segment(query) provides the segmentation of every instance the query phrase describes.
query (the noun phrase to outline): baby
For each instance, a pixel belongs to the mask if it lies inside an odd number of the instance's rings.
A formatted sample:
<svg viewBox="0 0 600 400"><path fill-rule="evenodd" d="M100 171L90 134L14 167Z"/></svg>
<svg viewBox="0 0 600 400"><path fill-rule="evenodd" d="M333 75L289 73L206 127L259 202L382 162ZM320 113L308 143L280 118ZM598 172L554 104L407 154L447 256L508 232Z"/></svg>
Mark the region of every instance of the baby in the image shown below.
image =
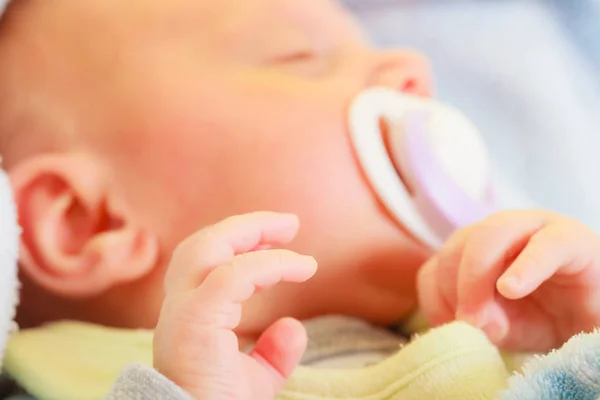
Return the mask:
<svg viewBox="0 0 600 400"><path fill-rule="evenodd" d="M458 318L483 328L494 342L511 349L543 350L557 346L573 334L594 327L600 317L594 302L600 268L598 238L576 222L542 211L499 214L456 233L436 256L387 213L363 173L349 138L346 114L351 100L366 87L381 86L425 98L432 95L431 75L425 58L411 51L379 51L371 46L351 17L337 4L330 1L256 0L38 1L15 0L9 7L0 27L0 150L13 186L22 228L21 275L23 286L18 321L23 328L61 319L73 319L126 328L156 328L155 363L157 369L196 398L273 397L302 355L307 337L297 321L328 315L346 315L377 325L396 324L419 306L434 326ZM249 357L237 350L256 344Z"/></svg>

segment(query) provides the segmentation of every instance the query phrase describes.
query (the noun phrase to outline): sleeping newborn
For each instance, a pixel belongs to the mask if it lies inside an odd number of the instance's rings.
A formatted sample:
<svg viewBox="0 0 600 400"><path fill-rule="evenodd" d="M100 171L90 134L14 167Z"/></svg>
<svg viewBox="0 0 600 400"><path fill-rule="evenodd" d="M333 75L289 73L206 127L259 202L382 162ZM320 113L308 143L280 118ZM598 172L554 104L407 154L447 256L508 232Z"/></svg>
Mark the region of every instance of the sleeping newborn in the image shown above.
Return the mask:
<svg viewBox="0 0 600 400"><path fill-rule="evenodd" d="M142 3L100 0L46 2L17 0L9 7L0 27L0 148L10 180L22 230L19 263L22 289L17 321L25 329L60 320L72 320L125 329L156 329L153 357L157 371L132 372L144 382L168 378L193 396L203 398L224 390L229 397L274 397L304 354L305 328L298 322L337 315L361 321L369 330L398 323L419 308L435 327L457 319L504 348L544 351L560 345L575 333L595 327L598 313L591 305L597 264L594 257L568 257L596 249L596 237L572 220L541 211L497 214L445 234L443 248L430 248L404 219L396 218L368 176L349 133L348 111L357 95L374 86L430 104L432 77L425 57L408 49L384 51L373 46L350 15L337 2L276 0L155 0ZM362 365L380 362L401 339L379 331L386 345L361 358ZM400 166L395 174L408 193L413 180ZM520 253L524 262L507 265L500 261L514 258ZM459 137L445 137L449 148Z"/></svg>

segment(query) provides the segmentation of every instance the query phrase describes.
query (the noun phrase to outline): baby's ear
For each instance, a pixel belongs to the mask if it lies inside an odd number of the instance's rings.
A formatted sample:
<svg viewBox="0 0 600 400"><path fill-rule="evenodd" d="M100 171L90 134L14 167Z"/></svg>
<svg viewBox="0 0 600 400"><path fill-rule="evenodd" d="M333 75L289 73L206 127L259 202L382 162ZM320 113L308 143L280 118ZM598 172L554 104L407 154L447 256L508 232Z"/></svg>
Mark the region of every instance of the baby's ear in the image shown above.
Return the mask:
<svg viewBox="0 0 600 400"><path fill-rule="evenodd" d="M58 154L32 157L17 165L9 171L15 195L22 232L21 267L29 277L47 289L59 295L69 297L85 297L97 295L115 286L136 280L149 273L157 263L158 247L156 238L131 222L129 217L115 207L109 184L109 175L94 158L84 155Z"/></svg>

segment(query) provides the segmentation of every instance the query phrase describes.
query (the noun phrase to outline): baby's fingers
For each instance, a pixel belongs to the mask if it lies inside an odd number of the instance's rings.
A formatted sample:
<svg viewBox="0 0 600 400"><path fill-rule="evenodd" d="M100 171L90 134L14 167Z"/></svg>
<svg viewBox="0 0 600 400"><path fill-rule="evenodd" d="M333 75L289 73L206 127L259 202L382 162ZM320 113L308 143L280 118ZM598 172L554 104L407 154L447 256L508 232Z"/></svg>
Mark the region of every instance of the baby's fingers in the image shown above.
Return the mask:
<svg viewBox="0 0 600 400"><path fill-rule="evenodd" d="M165 280L165 292L180 292L196 288L215 267L229 262L234 256L272 245L282 245L292 240L296 234L299 226L298 218L294 215L269 212L258 212L254 213L231 217L204 229L191 236L178 246L172 259Z"/></svg>
<svg viewBox="0 0 600 400"><path fill-rule="evenodd" d="M576 275L592 263L593 257L597 252L598 242L593 233L583 226L571 221L565 221L549 225L532 236L524 249L497 282L497 288L500 294L508 299L515 300L525 297L533 292L542 284L556 274L565 275Z"/></svg>
<svg viewBox="0 0 600 400"><path fill-rule="evenodd" d="M269 250L249 253L237 256L228 263L215 269L195 291L192 297L190 306L194 311L193 318L196 324L231 330L237 327L241 319L242 303L251 297L256 291L276 284L280 282L302 282L311 278L317 270L317 264L314 258L297 254L286 250Z"/></svg>
<svg viewBox="0 0 600 400"><path fill-rule="evenodd" d="M531 236L543 227L547 220L546 213L530 212L509 212L495 215L480 223L473 230L464 251L459 270L458 283L458 291L457 318L466 320L479 326L487 323L486 308L492 306L495 301L497 280L510 262L523 248Z"/></svg>

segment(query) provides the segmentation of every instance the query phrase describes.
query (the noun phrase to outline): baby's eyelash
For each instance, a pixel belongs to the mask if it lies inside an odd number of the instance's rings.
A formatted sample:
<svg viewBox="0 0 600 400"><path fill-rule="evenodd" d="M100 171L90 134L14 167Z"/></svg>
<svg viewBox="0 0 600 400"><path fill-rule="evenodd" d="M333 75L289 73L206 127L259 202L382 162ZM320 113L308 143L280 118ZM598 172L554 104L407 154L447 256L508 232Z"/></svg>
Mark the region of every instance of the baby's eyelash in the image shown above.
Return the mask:
<svg viewBox="0 0 600 400"><path fill-rule="evenodd" d="M313 59L316 55L315 51L305 50L301 50L303 51L298 51L290 53L275 57L273 60L274 63L281 63L281 64L298 62L307 61Z"/></svg>
<svg viewBox="0 0 600 400"><path fill-rule="evenodd" d="M268 64L273 67L289 72L298 74L304 76L309 76L313 77L320 76L324 76L331 68L331 59L327 53L323 53L308 47L301 50L286 52L274 57L269 60Z"/></svg>

